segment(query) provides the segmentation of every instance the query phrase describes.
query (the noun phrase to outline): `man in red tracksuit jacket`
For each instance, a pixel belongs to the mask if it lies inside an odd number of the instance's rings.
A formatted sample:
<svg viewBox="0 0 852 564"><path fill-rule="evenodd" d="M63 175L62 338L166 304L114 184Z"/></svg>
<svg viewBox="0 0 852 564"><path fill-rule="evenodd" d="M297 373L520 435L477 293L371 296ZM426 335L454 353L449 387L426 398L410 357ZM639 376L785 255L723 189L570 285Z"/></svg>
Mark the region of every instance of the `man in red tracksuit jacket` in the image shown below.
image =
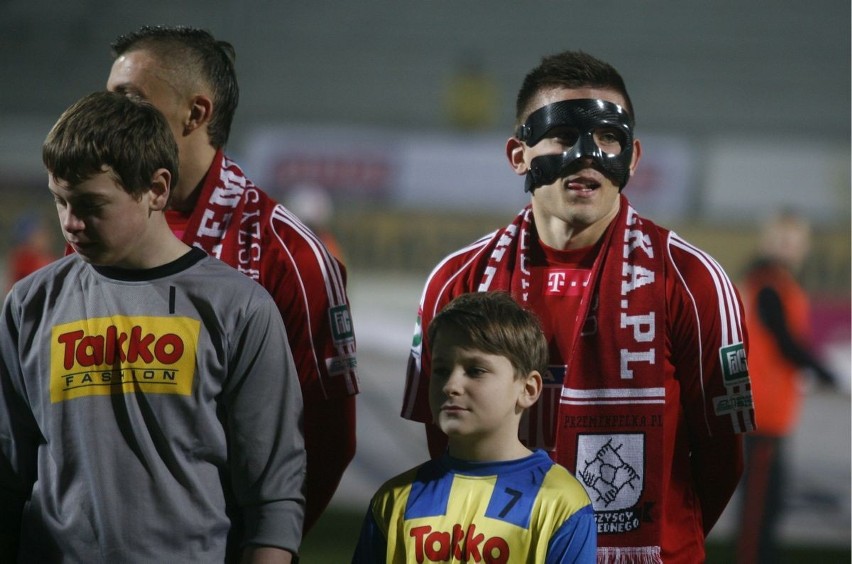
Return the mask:
<svg viewBox="0 0 852 564"><path fill-rule="evenodd" d="M346 288L345 266L332 257L319 238L288 210L274 201L247 178L239 167L223 153L238 100L233 47L202 30L184 27L145 27L116 39L112 46L115 57L106 88L149 101L165 115L177 140L180 157L180 183L174 188L167 219L174 232L186 243L201 248L261 283L274 298L284 320L302 388L304 400L304 427L307 467L305 532L310 529L330 501L355 451L355 396L358 391L354 337Z"/></svg>
<svg viewBox="0 0 852 564"><path fill-rule="evenodd" d="M520 427L521 438L528 447L543 448L578 477L592 500L598 526L598 562L702 562L705 538L732 496L742 471L742 434L754 428L754 418L746 357L746 336L740 299L728 276L712 257L671 232L638 215L621 192L640 160L641 146L633 131L633 108L621 77L613 67L587 54L571 51L547 57L525 79L517 99L515 135L507 141L506 155L516 174L525 175L532 202L507 226L446 257L430 274L422 298L410 359L402 416L425 423L432 457L443 454L447 438L434 426L428 407L429 343L425 341L431 319L454 297L470 291L507 291L539 315L550 346L550 364L544 391Z"/></svg>

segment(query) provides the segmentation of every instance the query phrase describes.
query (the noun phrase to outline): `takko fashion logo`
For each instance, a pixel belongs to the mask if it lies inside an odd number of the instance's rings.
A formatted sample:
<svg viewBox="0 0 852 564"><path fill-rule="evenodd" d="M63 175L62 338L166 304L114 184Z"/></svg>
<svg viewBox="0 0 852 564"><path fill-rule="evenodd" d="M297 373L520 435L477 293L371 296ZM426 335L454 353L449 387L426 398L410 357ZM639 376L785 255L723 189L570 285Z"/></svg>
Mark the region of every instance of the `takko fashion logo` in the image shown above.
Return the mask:
<svg viewBox="0 0 852 564"><path fill-rule="evenodd" d="M505 564L510 562L510 551L508 543L505 539L498 537L486 538L484 534L476 532L476 524L471 524L465 529L461 524L455 524L451 532L434 530L428 525L411 528L410 535L415 541L415 557L417 563L432 562L444 562L455 560L462 562L496 564Z"/></svg>
<svg viewBox="0 0 852 564"><path fill-rule="evenodd" d="M79 397L137 392L190 395L195 371L195 359L200 327L199 320L181 317L132 317L116 316L83 320L56 326L52 329L51 352L51 402L55 403Z"/></svg>

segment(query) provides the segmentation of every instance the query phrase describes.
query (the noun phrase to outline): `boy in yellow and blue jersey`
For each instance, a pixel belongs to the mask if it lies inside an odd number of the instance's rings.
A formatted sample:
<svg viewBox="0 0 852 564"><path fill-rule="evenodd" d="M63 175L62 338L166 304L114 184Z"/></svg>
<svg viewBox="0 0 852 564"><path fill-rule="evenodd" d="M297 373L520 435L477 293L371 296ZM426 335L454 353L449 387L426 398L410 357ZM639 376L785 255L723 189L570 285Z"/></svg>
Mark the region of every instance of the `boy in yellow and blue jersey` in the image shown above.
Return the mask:
<svg viewBox="0 0 852 564"><path fill-rule="evenodd" d="M445 454L395 477L384 484L372 498L352 563L492 562L497 563L593 563L596 557L596 527L591 503L582 485L564 468L554 463L543 450L529 451L519 440L518 431L523 413L539 399L547 366L548 346L537 317L503 292L462 294L450 303L430 323L428 339L432 346L432 374L429 393L433 420L450 439Z"/></svg>

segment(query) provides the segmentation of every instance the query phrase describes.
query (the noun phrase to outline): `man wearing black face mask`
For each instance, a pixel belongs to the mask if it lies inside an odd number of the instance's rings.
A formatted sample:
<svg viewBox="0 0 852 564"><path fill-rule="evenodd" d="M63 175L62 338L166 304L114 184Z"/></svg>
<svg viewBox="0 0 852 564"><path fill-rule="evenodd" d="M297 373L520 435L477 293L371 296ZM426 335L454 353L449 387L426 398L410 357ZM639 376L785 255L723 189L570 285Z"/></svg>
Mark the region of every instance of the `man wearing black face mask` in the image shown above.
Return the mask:
<svg viewBox="0 0 852 564"><path fill-rule="evenodd" d="M446 257L430 275L422 298L409 363L402 416L425 423L431 455L442 454L447 440L433 424L428 407L428 383L431 367L427 328L434 315L455 296L470 291L507 291L539 315L550 345L549 371L542 396L521 424L521 439L527 446L547 449L555 460L576 474L593 501L598 527L599 562L695 562L704 560L704 539L733 494L742 470L742 434L755 427L745 349L747 341L740 299L728 276L712 258L670 231L639 216L621 192L641 160L641 145L634 135L634 112L622 78L612 66L582 52L565 52L544 58L526 77L517 98L515 135L507 141L506 155L516 174L523 175L531 200L511 224Z"/></svg>

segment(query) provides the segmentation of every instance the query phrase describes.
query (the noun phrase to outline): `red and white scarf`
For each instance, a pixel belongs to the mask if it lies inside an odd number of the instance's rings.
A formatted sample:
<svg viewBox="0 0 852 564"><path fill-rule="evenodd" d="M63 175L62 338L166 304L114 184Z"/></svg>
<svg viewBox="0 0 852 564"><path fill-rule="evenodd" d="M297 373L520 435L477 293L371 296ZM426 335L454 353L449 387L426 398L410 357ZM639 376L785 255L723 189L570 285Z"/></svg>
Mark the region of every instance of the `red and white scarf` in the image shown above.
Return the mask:
<svg viewBox="0 0 852 564"><path fill-rule="evenodd" d="M204 181L195 211L189 219L182 239L186 243L199 248L231 265L255 280L259 279L261 274L262 254L261 235L258 231L263 215L269 213L263 196L238 166L219 150Z"/></svg>
<svg viewBox="0 0 852 564"><path fill-rule="evenodd" d="M663 243L654 224L640 218L622 195L620 212L605 234L601 249L593 265L588 293L582 298L566 358L567 366L557 420L556 461L574 471L592 499L598 524L598 562L660 562L663 458L664 449L663 418L665 405L664 362L665 291L663 276ZM508 290L520 303L527 303L530 288L530 247L535 241L531 207L526 207L507 228L500 231L477 290Z"/></svg>

